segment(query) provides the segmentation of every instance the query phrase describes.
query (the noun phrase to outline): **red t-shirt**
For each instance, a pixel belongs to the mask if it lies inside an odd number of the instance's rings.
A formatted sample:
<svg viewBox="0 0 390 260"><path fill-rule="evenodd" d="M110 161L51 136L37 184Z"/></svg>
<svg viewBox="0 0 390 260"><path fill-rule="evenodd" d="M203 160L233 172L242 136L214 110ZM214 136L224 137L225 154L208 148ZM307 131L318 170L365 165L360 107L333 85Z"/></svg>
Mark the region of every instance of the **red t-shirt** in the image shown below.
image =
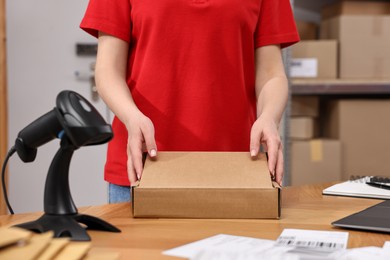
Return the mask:
<svg viewBox="0 0 390 260"><path fill-rule="evenodd" d="M264 45L279 44L285 47L299 40L289 0L105 0L90 0L85 16L81 23L81 28L96 37L99 30L128 42L130 46L127 76L127 82L137 107L154 122L157 147L159 151L249 151L250 131L256 117L255 78L255 49ZM118 185L129 185L126 162L127 130L116 117L113 122L114 139L108 144L108 154L105 169L105 180Z"/></svg>

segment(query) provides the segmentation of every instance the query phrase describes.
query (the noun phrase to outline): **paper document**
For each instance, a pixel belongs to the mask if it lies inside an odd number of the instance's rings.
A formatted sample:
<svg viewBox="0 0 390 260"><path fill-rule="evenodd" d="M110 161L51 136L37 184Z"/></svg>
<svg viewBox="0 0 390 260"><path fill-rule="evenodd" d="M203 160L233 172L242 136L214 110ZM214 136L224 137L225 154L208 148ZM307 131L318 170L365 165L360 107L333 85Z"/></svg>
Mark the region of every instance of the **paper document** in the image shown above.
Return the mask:
<svg viewBox="0 0 390 260"><path fill-rule="evenodd" d="M195 260L223 259L228 260L247 260L256 259L291 260L308 259L307 256L311 259L335 259L346 249L348 238L348 232L319 231L290 229L285 229L277 241L254 238L221 234L162 252L167 255Z"/></svg>
<svg viewBox="0 0 390 260"><path fill-rule="evenodd" d="M343 196L358 197L365 198L386 199L390 199L390 190L374 187L367 185L366 182L371 177L366 177L360 179L348 181L338 184L332 186L323 190L323 195L332 195Z"/></svg>
<svg viewBox="0 0 390 260"><path fill-rule="evenodd" d="M202 251L213 250L221 250L222 252L226 249L234 249L234 251L241 252L252 249L257 248L260 250L271 248L274 245L275 241L271 240L265 240L261 239L238 236L228 235L224 234L220 234L211 237L188 244L169 250L163 252L164 255L167 255L192 259Z"/></svg>
<svg viewBox="0 0 390 260"><path fill-rule="evenodd" d="M365 260L369 259L382 260L386 260L390 259L390 253L384 249L379 247L363 247L359 248L355 248L347 250L342 254L341 253L338 260Z"/></svg>

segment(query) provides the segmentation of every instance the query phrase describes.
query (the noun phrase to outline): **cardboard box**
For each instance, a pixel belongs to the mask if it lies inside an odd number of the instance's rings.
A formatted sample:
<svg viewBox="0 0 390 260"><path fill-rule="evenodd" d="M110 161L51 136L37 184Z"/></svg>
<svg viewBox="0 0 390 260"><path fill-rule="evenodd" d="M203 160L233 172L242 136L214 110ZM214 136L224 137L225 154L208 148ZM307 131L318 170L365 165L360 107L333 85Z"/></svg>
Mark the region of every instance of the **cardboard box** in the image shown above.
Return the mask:
<svg viewBox="0 0 390 260"><path fill-rule="evenodd" d="M298 20L297 22L296 20L296 24L301 41L302 40L314 40L318 39L318 29L319 29L317 24L311 22L301 21Z"/></svg>
<svg viewBox="0 0 390 260"><path fill-rule="evenodd" d="M389 49L390 43L390 15L374 16L364 15L360 16L350 15L344 15L328 19L321 22L320 39L336 39L339 43L339 77L343 79L385 79L390 78L390 53Z"/></svg>
<svg viewBox="0 0 390 260"><path fill-rule="evenodd" d="M369 1L367 0L359 1L353 0L355 1L343 1L337 2L333 4L327 5L321 9L321 16L323 20L336 16L343 15L383 15L390 14L390 3L383 1Z"/></svg>
<svg viewBox="0 0 390 260"><path fill-rule="evenodd" d="M317 123L315 118L311 117L291 117L290 120L290 135L289 135L291 139L301 139L305 140L314 138L318 136L318 127L316 123Z"/></svg>
<svg viewBox="0 0 390 260"><path fill-rule="evenodd" d="M389 114L390 108L390 99L371 99L357 100L353 100L336 100L326 103L326 112L323 119L322 127L324 131L324 135L331 138L339 139L342 143L343 147L342 152L343 163L342 167L343 179L346 180L360 176L369 176L374 175L390 177L390 140L389 136L390 130L390 118Z"/></svg>
<svg viewBox="0 0 390 260"><path fill-rule="evenodd" d="M291 111L290 116L294 116L318 117L319 113L319 97L317 96L292 96L291 103Z"/></svg>
<svg viewBox="0 0 390 260"><path fill-rule="evenodd" d="M189 218L211 218L258 219L262 218L273 219L280 217L280 187L275 183L271 181L265 154L259 155L257 159L251 159L249 152L159 152L157 160L147 159L139 186L133 189L133 217Z"/></svg>
<svg viewBox="0 0 390 260"><path fill-rule="evenodd" d="M337 78L338 64L338 48L336 40L313 40L309 41L302 41L292 47L292 64L290 72L290 76L294 78L310 78L329 79L333 79ZM308 68L313 73L306 73Z"/></svg>
<svg viewBox="0 0 390 260"><path fill-rule="evenodd" d="M292 141L290 145L291 163L291 185L301 185L319 183L338 181L341 180L341 144L339 140L313 139L314 140L302 141Z"/></svg>

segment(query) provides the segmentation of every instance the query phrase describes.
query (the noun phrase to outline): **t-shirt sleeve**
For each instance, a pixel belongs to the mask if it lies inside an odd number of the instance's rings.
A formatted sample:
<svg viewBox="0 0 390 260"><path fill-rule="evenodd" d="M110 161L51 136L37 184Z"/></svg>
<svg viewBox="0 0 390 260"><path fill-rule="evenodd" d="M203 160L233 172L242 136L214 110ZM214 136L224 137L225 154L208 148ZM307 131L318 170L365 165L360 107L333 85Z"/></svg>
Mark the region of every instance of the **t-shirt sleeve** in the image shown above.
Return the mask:
<svg viewBox="0 0 390 260"><path fill-rule="evenodd" d="M98 38L98 32L101 31L108 34L121 39L129 43L131 39L131 11L130 0L90 0L84 16L79 27L93 36Z"/></svg>
<svg viewBox="0 0 390 260"><path fill-rule="evenodd" d="M299 41L299 35L297 31L295 22L290 2L289 0L262 0L258 23L254 39L256 48L262 46L276 44L280 44L282 48L287 47Z"/></svg>

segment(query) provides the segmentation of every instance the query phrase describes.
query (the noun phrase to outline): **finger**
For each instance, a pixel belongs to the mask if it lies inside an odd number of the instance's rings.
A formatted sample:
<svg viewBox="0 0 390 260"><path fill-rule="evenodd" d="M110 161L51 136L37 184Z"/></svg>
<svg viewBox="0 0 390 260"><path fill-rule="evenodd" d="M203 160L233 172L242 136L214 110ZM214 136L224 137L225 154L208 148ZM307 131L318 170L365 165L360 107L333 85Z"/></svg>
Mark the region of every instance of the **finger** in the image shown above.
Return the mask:
<svg viewBox="0 0 390 260"><path fill-rule="evenodd" d="M268 164L269 170L271 174L275 179L275 177L276 163L278 159L278 152L280 144L280 143L274 140L268 140L267 143L268 162Z"/></svg>
<svg viewBox="0 0 390 260"><path fill-rule="evenodd" d="M141 177L143 168L142 157L142 144L141 140L133 139L134 140L130 140L130 145L129 143L130 148L129 151L133 166L134 169L136 174L137 179L138 181Z"/></svg>
<svg viewBox="0 0 390 260"><path fill-rule="evenodd" d="M132 159L129 153L128 152L127 167L128 176L131 186L135 185L138 179L137 178L135 170L133 164Z"/></svg>
<svg viewBox="0 0 390 260"><path fill-rule="evenodd" d="M250 153L252 157L255 157L259 153L260 147L261 134L261 130L260 130L254 125L251 130L250 137Z"/></svg>
<svg viewBox="0 0 390 260"><path fill-rule="evenodd" d="M276 167L276 180L279 185L282 186L282 182L284 174L284 162L283 147L281 144L278 151L278 155Z"/></svg>
<svg viewBox="0 0 390 260"><path fill-rule="evenodd" d="M155 157L157 154L157 146L155 140L154 133L154 129L153 127L143 131L143 134L144 140L146 147L146 149L150 157Z"/></svg>

